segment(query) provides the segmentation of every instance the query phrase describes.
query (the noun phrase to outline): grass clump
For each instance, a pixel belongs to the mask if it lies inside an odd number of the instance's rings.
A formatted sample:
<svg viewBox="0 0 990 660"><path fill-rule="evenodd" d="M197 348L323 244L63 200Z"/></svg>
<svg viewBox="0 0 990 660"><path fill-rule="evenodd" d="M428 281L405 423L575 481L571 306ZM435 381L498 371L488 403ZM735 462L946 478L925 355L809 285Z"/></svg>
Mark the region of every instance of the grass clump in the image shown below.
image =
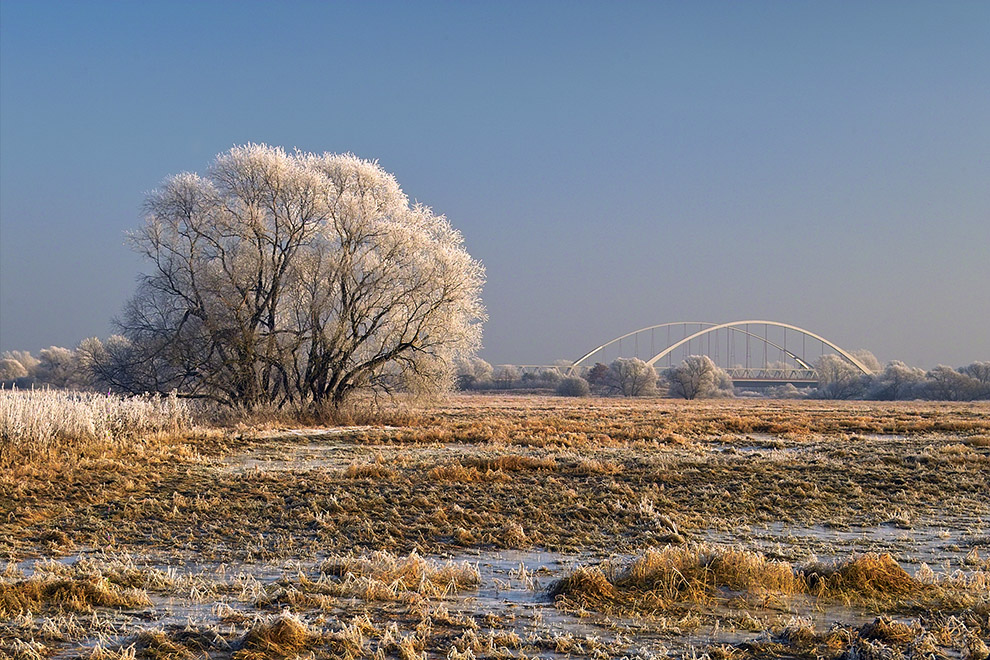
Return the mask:
<svg viewBox="0 0 990 660"><path fill-rule="evenodd" d="M814 564L804 570L803 580L811 593L820 598L848 602L898 602L932 595L933 585L926 584L908 574L889 554L868 553L834 565Z"/></svg>
<svg viewBox="0 0 990 660"><path fill-rule="evenodd" d="M543 457L509 453L496 456L482 456L469 458L461 463L467 466L472 466L484 471L500 471L507 472L530 471L554 471L557 467L556 460L551 456Z"/></svg>
<svg viewBox="0 0 990 660"><path fill-rule="evenodd" d="M261 660L267 658L280 658L298 655L320 637L311 631L306 624L291 614L283 613L269 620L259 622L246 633L240 644L240 648L232 655L235 660Z"/></svg>
<svg viewBox="0 0 990 660"><path fill-rule="evenodd" d="M58 577L47 575L16 581L0 581L0 615L8 616L47 610L66 612L89 613L100 607L133 609L152 605L150 599L143 590L122 588L112 583L102 576L88 575L69 577Z"/></svg>
<svg viewBox="0 0 990 660"><path fill-rule="evenodd" d="M430 479L436 481L447 481L464 483L503 481L508 480L508 476L502 471L489 469L481 470L473 466L465 466L458 463L447 465L439 465L431 469L428 474Z"/></svg>
<svg viewBox="0 0 990 660"><path fill-rule="evenodd" d="M789 564L766 559L762 554L736 549L699 544L692 546L668 546L658 549L650 549L621 569L608 564L601 568L583 568L551 587L551 594L586 607L607 610L661 611L686 603L707 603L719 596L730 596L733 592L747 594L794 594L800 592L801 584Z"/></svg>
<svg viewBox="0 0 990 660"><path fill-rule="evenodd" d="M592 568L583 567L553 585L550 592L565 608L573 605L601 610L661 611L693 603L711 604L739 596L758 596L762 599L806 595L825 601L864 605L897 611L924 608L961 609L988 602L988 582L984 573L978 572L970 576L930 576L925 581L911 576L888 554L869 553L831 564L815 564L799 569L786 562L768 560L760 553L701 544L693 546L668 546L647 551L627 564L619 567L608 563Z"/></svg>
<svg viewBox="0 0 990 660"><path fill-rule="evenodd" d="M335 598L360 598L367 601L416 601L426 598L441 598L464 589L476 587L480 582L480 574L477 567L466 563L442 562L423 558L416 553L401 557L380 550L369 556L355 557L333 556L322 563L320 576L314 580L301 575L295 582L279 582L259 599L258 604L264 606L287 604L297 607L332 609Z"/></svg>

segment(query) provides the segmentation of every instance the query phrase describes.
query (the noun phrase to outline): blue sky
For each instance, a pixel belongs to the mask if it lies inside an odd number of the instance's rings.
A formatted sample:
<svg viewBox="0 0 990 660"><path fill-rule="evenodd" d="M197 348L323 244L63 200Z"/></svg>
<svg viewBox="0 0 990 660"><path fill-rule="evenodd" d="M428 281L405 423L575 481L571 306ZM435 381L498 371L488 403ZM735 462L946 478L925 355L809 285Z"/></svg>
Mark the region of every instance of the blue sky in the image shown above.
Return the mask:
<svg viewBox="0 0 990 660"><path fill-rule="evenodd" d="M171 173L204 170L217 153L250 140L310 151L350 152L380 161L410 196L446 214L487 268L485 358L494 363L534 363L576 357L602 341L641 326L670 321L767 318L806 327L850 349L868 348L879 356L928 367L990 359L990 3L982 2L627 2L386 3L56 2L0 2L0 349L39 349L112 333L110 322L132 291L143 263L123 246L124 232L139 226L143 195Z"/></svg>

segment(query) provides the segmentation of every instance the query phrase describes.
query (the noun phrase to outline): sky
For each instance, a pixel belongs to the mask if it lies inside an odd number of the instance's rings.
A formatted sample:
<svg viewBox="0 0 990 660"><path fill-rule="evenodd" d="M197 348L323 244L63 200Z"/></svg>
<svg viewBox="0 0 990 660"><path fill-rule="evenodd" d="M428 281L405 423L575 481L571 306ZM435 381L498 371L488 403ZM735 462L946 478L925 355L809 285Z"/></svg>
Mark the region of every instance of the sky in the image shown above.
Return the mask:
<svg viewBox="0 0 990 660"><path fill-rule="evenodd" d="M487 270L485 339L481 356L492 363L536 364L575 358L611 338L651 324L690 320L717 322L764 318L804 327L849 350L870 349L882 362L895 359L926 368L990 360L990 3L984 2L259 2L59 2L4 0L0 5L0 351L74 345L87 336L108 336L145 263L124 245L125 233L140 226L142 201L165 177L183 171L204 171L217 154L247 141L377 159L411 197L446 215Z"/></svg>

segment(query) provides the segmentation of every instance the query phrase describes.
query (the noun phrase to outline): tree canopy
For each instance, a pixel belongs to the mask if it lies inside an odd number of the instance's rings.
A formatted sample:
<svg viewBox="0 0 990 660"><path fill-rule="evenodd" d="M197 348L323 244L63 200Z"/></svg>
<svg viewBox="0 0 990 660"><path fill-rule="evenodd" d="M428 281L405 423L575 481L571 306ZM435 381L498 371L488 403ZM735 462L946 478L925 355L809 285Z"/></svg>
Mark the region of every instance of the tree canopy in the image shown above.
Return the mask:
<svg viewBox="0 0 990 660"><path fill-rule="evenodd" d="M461 234L423 205L411 204L392 175L375 163L350 155L291 153L267 145L248 144L219 155L204 176L186 172L169 178L146 198L146 223L130 237L133 247L151 261L152 269L140 279L138 288L118 322L123 333L97 361L101 376L125 391L179 391L184 394L242 406L300 404L339 406L354 391L436 390L451 383L453 359L469 356L478 348L485 314L479 295L484 281L484 268L465 251Z"/></svg>

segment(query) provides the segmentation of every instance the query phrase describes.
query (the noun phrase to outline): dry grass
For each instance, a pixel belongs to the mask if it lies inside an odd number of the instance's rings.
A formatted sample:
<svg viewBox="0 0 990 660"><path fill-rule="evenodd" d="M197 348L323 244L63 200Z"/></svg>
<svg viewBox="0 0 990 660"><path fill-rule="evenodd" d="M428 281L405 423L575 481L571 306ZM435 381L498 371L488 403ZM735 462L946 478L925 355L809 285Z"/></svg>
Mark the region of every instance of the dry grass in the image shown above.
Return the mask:
<svg viewBox="0 0 990 660"><path fill-rule="evenodd" d="M429 597L441 597L479 585L480 577L477 568L463 562L443 562L424 558L415 553L402 557L385 552L378 552L366 557L333 557L323 562L320 570L327 576L341 579L335 585L335 595L350 597L356 596L368 599L380 598L383 593L390 600L409 593Z"/></svg>
<svg viewBox="0 0 990 660"><path fill-rule="evenodd" d="M804 581L810 591L818 597L849 602L886 602L903 603L934 595L932 584L926 584L908 574L889 554L868 553L844 562L827 565L817 564L805 568L803 572Z"/></svg>
<svg viewBox="0 0 990 660"><path fill-rule="evenodd" d="M192 425L190 412L184 401L174 396L162 397L123 397L112 395L44 390L23 391L0 389L0 468L29 463L72 460L79 456L125 450L157 436L174 436L188 431Z"/></svg>
<svg viewBox="0 0 990 660"><path fill-rule="evenodd" d="M565 601L602 610L619 609L639 611L662 611L687 603L712 603L717 596L729 596L736 592L752 595L792 595L801 592L802 583L789 564L767 559L761 554L738 549L718 547L702 544L689 547L671 546L648 550L627 565L619 567L609 564L603 567L583 568L551 587L552 595L565 597Z"/></svg>
<svg viewBox="0 0 990 660"><path fill-rule="evenodd" d="M16 561L40 555L88 557L68 567L41 562L27 578L11 563L0 578L11 604L0 618L0 657L71 655L113 658L266 657L364 658L429 657L517 658L559 654L599 658L636 656L639 636L679 657L862 657L880 650L973 658L990 629L990 574L983 554L990 501L985 485L990 456L990 404L731 401L701 402L505 397L456 397L445 405L389 422L403 428L369 427L283 434L240 427L205 432L199 428L62 444L0 471L0 556ZM561 611L542 601L540 591L561 569L535 574L471 564L430 559L425 553L513 557L503 548L524 549L520 557L629 556L635 560L584 566L558 585ZM898 618L829 629L787 621L794 609L818 607L841 616L845 604ZM158 606L172 601L198 612L189 626L172 627L120 609L148 606L113 599L148 592ZM480 609L492 590L511 590L528 605ZM936 567L905 570L873 549L903 554ZM589 610L652 614L618 620ZM847 558L832 564L805 564L811 556ZM210 567L203 574L185 570L186 562ZM306 634L279 616L293 616Z"/></svg>
<svg viewBox="0 0 990 660"><path fill-rule="evenodd" d="M236 660L262 660L268 658L281 658L298 655L318 638L307 625L291 614L281 614L267 621L259 622L248 631L240 645L240 649L232 657Z"/></svg>
<svg viewBox="0 0 990 660"><path fill-rule="evenodd" d="M227 559L311 556L323 552L442 552L451 547L541 547L555 551L635 552L647 547L747 525L884 525L894 518L917 528L946 516L990 515L983 474L990 465L990 449L963 442L971 431L954 436L931 434L930 427L990 427L990 406L983 404L871 404L840 402L685 402L468 397L412 419L414 426L396 430L367 427L331 436L226 436L200 433L158 444L146 438L121 444L121 451L58 465L43 461L0 472L0 552L33 546L64 551L80 546L103 547L126 528L126 544L190 549ZM257 471L242 475L213 467L202 457L240 452L248 458L262 451L278 454L296 446L311 446L334 460L333 469L316 475L305 470ZM726 432L726 428L754 428L758 418L788 429L780 436L754 437ZM846 435L850 428L905 432L898 436ZM448 445L407 443L409 435L447 439ZM199 534L186 540L189 518L201 521ZM504 533L520 527L526 530L524 540ZM279 531L259 536L259 528Z"/></svg>
<svg viewBox="0 0 990 660"><path fill-rule="evenodd" d="M481 470L473 466L465 466L458 463L447 465L439 465L432 468L428 474L431 480L466 483L479 482L507 481L509 477L502 471L489 469Z"/></svg>
<svg viewBox="0 0 990 660"><path fill-rule="evenodd" d="M759 553L702 544L691 547L670 546L649 550L626 565L618 566L608 563L598 567L582 567L550 588L564 609L580 607L609 611L659 612L692 604L713 605L717 602L742 595L759 597L763 602L803 594L825 601L880 607L890 611L910 611L920 607L968 607L990 603L986 574L977 573L965 578L951 576L933 577L923 581L908 574L890 555L869 553L829 565L816 564L800 568L786 562L769 560Z"/></svg>
<svg viewBox="0 0 990 660"><path fill-rule="evenodd" d="M0 615L9 616L28 612L49 611L85 613L93 612L98 607L131 609L149 606L151 601L143 590L123 588L98 575L77 575L70 577L59 577L43 574L24 580L0 581Z"/></svg>
<svg viewBox="0 0 990 660"><path fill-rule="evenodd" d="M402 557L385 552L377 552L367 556L339 556L330 558L321 563L319 576L313 578L301 574L292 580L282 579L267 587L254 603L259 607L267 608L289 606L293 608L331 610L339 606L339 598L358 598L368 601L417 603L425 599L442 598L479 585L480 577L477 567L461 562L443 562L424 558L415 553Z"/></svg>

